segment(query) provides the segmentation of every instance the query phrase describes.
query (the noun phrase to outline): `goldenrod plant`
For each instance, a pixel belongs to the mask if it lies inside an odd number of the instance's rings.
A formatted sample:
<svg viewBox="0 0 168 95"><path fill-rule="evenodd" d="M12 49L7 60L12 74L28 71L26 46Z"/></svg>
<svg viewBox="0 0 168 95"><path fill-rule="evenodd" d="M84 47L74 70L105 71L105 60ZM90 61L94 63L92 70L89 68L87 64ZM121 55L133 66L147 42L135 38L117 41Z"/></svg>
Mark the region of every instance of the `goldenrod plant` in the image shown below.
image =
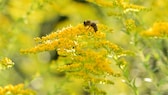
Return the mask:
<svg viewBox="0 0 168 95"><path fill-rule="evenodd" d="M168 38L167 40L168 34L168 1L166 0L84 0L0 0L0 82L0 95L167 95L168 93L168 72Z"/></svg>
<svg viewBox="0 0 168 95"><path fill-rule="evenodd" d="M53 50L57 51L59 56L60 56L58 60L52 62L51 66L53 65L56 71L60 72L64 72L70 77L78 78L83 80L82 84L85 90L94 95L105 94L105 92L101 90L98 89L97 84L114 84L114 83L111 77L119 77L121 72L113 70L112 63L113 65L117 62L112 62L122 57L127 55L129 52L122 49L122 48L115 44L107 40L106 33L108 32L112 32L112 29L107 29L109 28L104 25L100 24L97 24L98 31L95 31L93 27L91 26L86 26L83 24L79 24L76 26L69 26L67 27L52 33L46 36L39 38L40 37L35 38L36 43L38 44L34 47L29 49L21 50L22 53L34 53ZM60 60L64 61L63 62L63 63L56 62ZM122 65L127 65L125 64L119 64Z"/></svg>

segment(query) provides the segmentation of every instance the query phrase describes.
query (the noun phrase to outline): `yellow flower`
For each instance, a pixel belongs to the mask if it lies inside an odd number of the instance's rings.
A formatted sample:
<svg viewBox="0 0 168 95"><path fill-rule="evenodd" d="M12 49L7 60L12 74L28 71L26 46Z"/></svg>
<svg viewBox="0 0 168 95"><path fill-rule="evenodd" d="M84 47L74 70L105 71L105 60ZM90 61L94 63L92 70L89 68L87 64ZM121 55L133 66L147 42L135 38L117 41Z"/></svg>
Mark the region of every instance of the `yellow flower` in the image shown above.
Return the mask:
<svg viewBox="0 0 168 95"><path fill-rule="evenodd" d="M135 22L133 19L129 19L125 21L125 26L128 32L132 32L136 27Z"/></svg>
<svg viewBox="0 0 168 95"><path fill-rule="evenodd" d="M123 1L125 0L115 0L111 1L99 0L89 0L87 1L92 2L104 7L110 7L115 9L116 8L120 8L118 9L123 10L123 13L126 13L132 11L133 12L137 12L141 10L144 10L145 8L145 7L137 5L131 4L128 2Z"/></svg>
<svg viewBox="0 0 168 95"><path fill-rule="evenodd" d="M130 12L130 11L134 12L138 12L145 9L146 8L138 5L137 5L125 3L122 3L122 6L124 10L124 13Z"/></svg>
<svg viewBox="0 0 168 95"><path fill-rule="evenodd" d="M87 26L82 25L84 24L78 24L78 25L65 28L62 29L40 38L35 38L36 43L38 44L34 47L29 49L21 50L22 53L33 53L45 51L56 50L60 56L57 60L52 62L52 66L51 66L55 71L66 72L68 76L83 79L84 83L84 84L88 84L88 82L92 82L94 84L105 84L110 83L108 84L113 84L113 81L104 77L108 76L112 76L116 77L120 75L117 71L113 70L112 64L116 63L112 63L112 59L114 59L115 55L117 58L115 59L119 58L118 56L124 53L125 53L119 46L111 42L106 39L106 33L112 32L112 29L102 24L96 24L98 29L98 31L94 31L93 27Z"/></svg>
<svg viewBox="0 0 168 95"><path fill-rule="evenodd" d="M141 32L142 36L156 37L167 37L168 35L168 22L155 22L152 27L147 30L142 32L142 34Z"/></svg>
<svg viewBox="0 0 168 95"><path fill-rule="evenodd" d="M101 6L112 7L114 6L114 3L112 2L107 2L106 0L106 2L102 0L87 0L90 2L94 2L99 5Z"/></svg>
<svg viewBox="0 0 168 95"><path fill-rule="evenodd" d="M24 85L23 84L19 84L15 86L12 85L8 85L4 87L0 87L0 95L36 95L34 91L28 89L24 89Z"/></svg>
<svg viewBox="0 0 168 95"><path fill-rule="evenodd" d="M13 63L12 60L6 57L0 60L0 70L10 68L14 65L14 61Z"/></svg>

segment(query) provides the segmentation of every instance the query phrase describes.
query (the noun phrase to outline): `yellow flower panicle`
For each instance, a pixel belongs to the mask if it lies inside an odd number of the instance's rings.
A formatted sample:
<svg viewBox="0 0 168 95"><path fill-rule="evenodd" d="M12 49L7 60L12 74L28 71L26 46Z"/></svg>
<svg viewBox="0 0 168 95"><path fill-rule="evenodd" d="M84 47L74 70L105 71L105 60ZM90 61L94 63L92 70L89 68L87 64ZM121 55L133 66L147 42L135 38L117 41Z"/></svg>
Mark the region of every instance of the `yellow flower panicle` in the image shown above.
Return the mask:
<svg viewBox="0 0 168 95"><path fill-rule="evenodd" d="M13 63L12 60L6 57L0 60L0 70L2 70L10 68L14 65L14 61Z"/></svg>
<svg viewBox="0 0 168 95"><path fill-rule="evenodd" d="M168 35L168 22L157 22L155 23L154 23L152 27L147 30L142 32L141 34L142 36L155 37L167 37Z"/></svg>
<svg viewBox="0 0 168 95"><path fill-rule="evenodd" d="M129 32L131 32L136 29L137 26L136 25L134 20L132 19L127 19L124 24L125 24L126 30Z"/></svg>
<svg viewBox="0 0 168 95"><path fill-rule="evenodd" d="M111 64L115 64L112 61L113 57L118 55L125 54L124 50L117 45L113 43L112 43L106 39L106 33L112 31L112 29L110 29L106 26L101 24L97 24L98 30L99 31L94 31L93 27L89 26L85 26L82 24L77 24L79 25L73 27L71 26L50 34L46 36L39 38L35 38L36 43L38 44L34 47L29 49L21 50L22 53L35 53L45 51L56 50L60 56L57 60L52 62L51 67L56 71L63 72L67 72L68 76L73 76L78 77L84 80L85 84L89 83L88 82L88 81L93 83L94 84L98 83L101 84L105 84L110 83L108 84L113 84L113 81L105 77L107 76L111 76L118 77L120 74L112 68ZM65 57L60 57L63 56Z"/></svg>
<svg viewBox="0 0 168 95"><path fill-rule="evenodd" d="M35 38L35 41L38 42L38 43L39 44L34 47L29 49L21 50L22 53L33 53L45 51L50 50L56 50L58 49L63 50L70 49L70 46L73 46L71 47L72 49L75 45L74 36L75 38L78 34L79 36L85 28L80 26L82 26L83 25L78 25L78 26L74 28L75 27L68 27L63 29L56 32L51 33L51 34L41 38Z"/></svg>
<svg viewBox="0 0 168 95"><path fill-rule="evenodd" d="M52 32L50 35L44 36L41 38L38 37L33 39L37 42L45 42L49 40L50 42L50 40L54 40L54 39L58 38L59 34L61 36L65 36L66 35L65 32L60 32L62 31L66 31L66 33L69 33L70 28L72 28L72 26L68 26L68 27L61 29L63 30L59 30L56 32ZM58 34L58 32L59 32L59 33Z"/></svg>
<svg viewBox="0 0 168 95"><path fill-rule="evenodd" d="M104 77L102 78L95 78L94 76L87 74L84 72L74 72L70 75L68 76L72 76L73 74L74 77L81 78L82 77L85 82L90 82L100 84L114 84L114 82L113 82L109 79Z"/></svg>
<svg viewBox="0 0 168 95"><path fill-rule="evenodd" d="M125 13L132 11L133 12L137 12L142 10L146 10L146 8L142 6L132 4L125 2L123 1L125 0L115 0L111 1L99 0L89 0L87 1L95 3L101 6L115 8L120 8L124 14Z"/></svg>
<svg viewBox="0 0 168 95"><path fill-rule="evenodd" d="M101 6L112 7L114 6L114 3L112 2L107 2L106 0L106 2L103 0L86 0L90 2L91 2L95 3L94 2L99 5Z"/></svg>
<svg viewBox="0 0 168 95"><path fill-rule="evenodd" d="M121 3L122 6L124 10L124 13L130 12L130 11L134 12L138 12L142 10L145 10L146 8L142 6L131 4L125 3Z"/></svg>
<svg viewBox="0 0 168 95"><path fill-rule="evenodd" d="M0 87L0 95L36 95L34 91L28 89L24 89L24 85L23 84L19 84L15 86L12 85L8 85L4 87Z"/></svg>
<svg viewBox="0 0 168 95"><path fill-rule="evenodd" d="M93 39L92 35L93 36L95 37L93 38L98 40L101 39L105 39L105 34L101 32L97 31L97 33L94 33L94 29L93 31L92 27L85 27L81 24L80 24L75 27L70 27L72 26L65 28L63 28L63 29L56 32L54 32L48 35L41 38L35 38L35 41L39 43L34 47L29 49L22 49L21 52L24 53L33 53L45 51L52 50L62 50L66 51L71 50L76 47L80 44L77 44L81 42L84 40L88 41ZM100 24L99 26L98 24L98 28L100 26L99 30L106 30L106 32L112 31L110 28L108 31L107 27ZM81 44L80 45L85 44L83 43Z"/></svg>
<svg viewBox="0 0 168 95"><path fill-rule="evenodd" d="M70 64L64 65L57 67L57 71L61 72L64 71L77 71L81 68L81 64L77 63L72 63L74 64L68 63Z"/></svg>

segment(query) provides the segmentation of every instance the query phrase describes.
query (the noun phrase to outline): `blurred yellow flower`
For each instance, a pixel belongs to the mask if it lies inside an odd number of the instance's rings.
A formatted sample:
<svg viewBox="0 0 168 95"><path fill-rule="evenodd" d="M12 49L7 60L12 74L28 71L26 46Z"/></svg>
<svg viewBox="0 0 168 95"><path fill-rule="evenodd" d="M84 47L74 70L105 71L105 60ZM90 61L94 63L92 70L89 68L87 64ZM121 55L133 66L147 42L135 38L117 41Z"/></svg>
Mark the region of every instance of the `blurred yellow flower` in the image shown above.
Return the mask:
<svg viewBox="0 0 168 95"><path fill-rule="evenodd" d="M133 32L131 31L135 30L136 26L135 21L132 19L127 19L124 24L125 24L125 26L128 32Z"/></svg>
<svg viewBox="0 0 168 95"><path fill-rule="evenodd" d="M155 37L167 37L168 35L168 22L155 22L152 27L147 30L142 32L141 34L144 36Z"/></svg>
<svg viewBox="0 0 168 95"><path fill-rule="evenodd" d="M14 61L13 63L12 60L6 57L0 60L0 70L10 68L14 65Z"/></svg>
<svg viewBox="0 0 168 95"><path fill-rule="evenodd" d="M0 87L0 95L36 95L34 91L33 93L33 91L28 89L24 89L24 85L23 84L19 84L15 86L11 85L8 85L4 87Z"/></svg>

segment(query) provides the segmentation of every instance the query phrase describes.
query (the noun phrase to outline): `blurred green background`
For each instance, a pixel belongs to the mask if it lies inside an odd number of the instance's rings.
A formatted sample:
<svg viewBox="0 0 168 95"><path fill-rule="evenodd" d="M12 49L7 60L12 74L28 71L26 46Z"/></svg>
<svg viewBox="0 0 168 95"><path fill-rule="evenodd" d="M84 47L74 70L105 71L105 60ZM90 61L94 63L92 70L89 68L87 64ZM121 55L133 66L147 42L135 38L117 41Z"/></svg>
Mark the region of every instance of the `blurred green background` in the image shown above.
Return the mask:
<svg viewBox="0 0 168 95"><path fill-rule="evenodd" d="M153 23L158 21L163 22L161 21L168 22L168 0L128 0L122 1L128 3L146 7L148 9L138 12L132 11L124 14L124 10L116 7L110 7L102 6L96 3L85 0L0 0L0 58L8 57L15 63L14 67L10 69L6 70L0 71L0 86L4 86L10 84L14 85L20 83L25 83L27 87L34 89L38 95L90 95L84 91L83 91L79 81L75 79L75 82L67 82L64 73L57 73L50 69L50 64L52 60L56 60L58 56L55 51L38 53L39 54L29 54L25 55L20 53L20 49L23 49L33 47L35 44L33 38L37 37L41 37L51 33L52 32L63 28L71 25L74 26L80 23L83 23L84 20L92 20L104 24L113 29L113 35L108 35L108 39L124 48L138 53L134 56L128 58L128 64L129 68L130 78L136 78L136 84L141 95L168 95L168 79L167 75L168 61L168 42L167 38L156 39L146 38L141 37L138 33L146 30L152 27ZM122 82L123 78L115 79L114 77L114 81L116 81L116 85L106 85L101 88L105 89L108 93L108 95L134 95L130 87ZM128 33L128 32L124 23L129 19L133 19L137 27L133 31L133 33ZM113 2L117 0L105 0L102 2ZM123 14L124 15L109 15L109 13ZM142 52L138 52L141 48ZM141 54L141 53L143 53L143 58ZM155 73L153 70L156 69Z"/></svg>

